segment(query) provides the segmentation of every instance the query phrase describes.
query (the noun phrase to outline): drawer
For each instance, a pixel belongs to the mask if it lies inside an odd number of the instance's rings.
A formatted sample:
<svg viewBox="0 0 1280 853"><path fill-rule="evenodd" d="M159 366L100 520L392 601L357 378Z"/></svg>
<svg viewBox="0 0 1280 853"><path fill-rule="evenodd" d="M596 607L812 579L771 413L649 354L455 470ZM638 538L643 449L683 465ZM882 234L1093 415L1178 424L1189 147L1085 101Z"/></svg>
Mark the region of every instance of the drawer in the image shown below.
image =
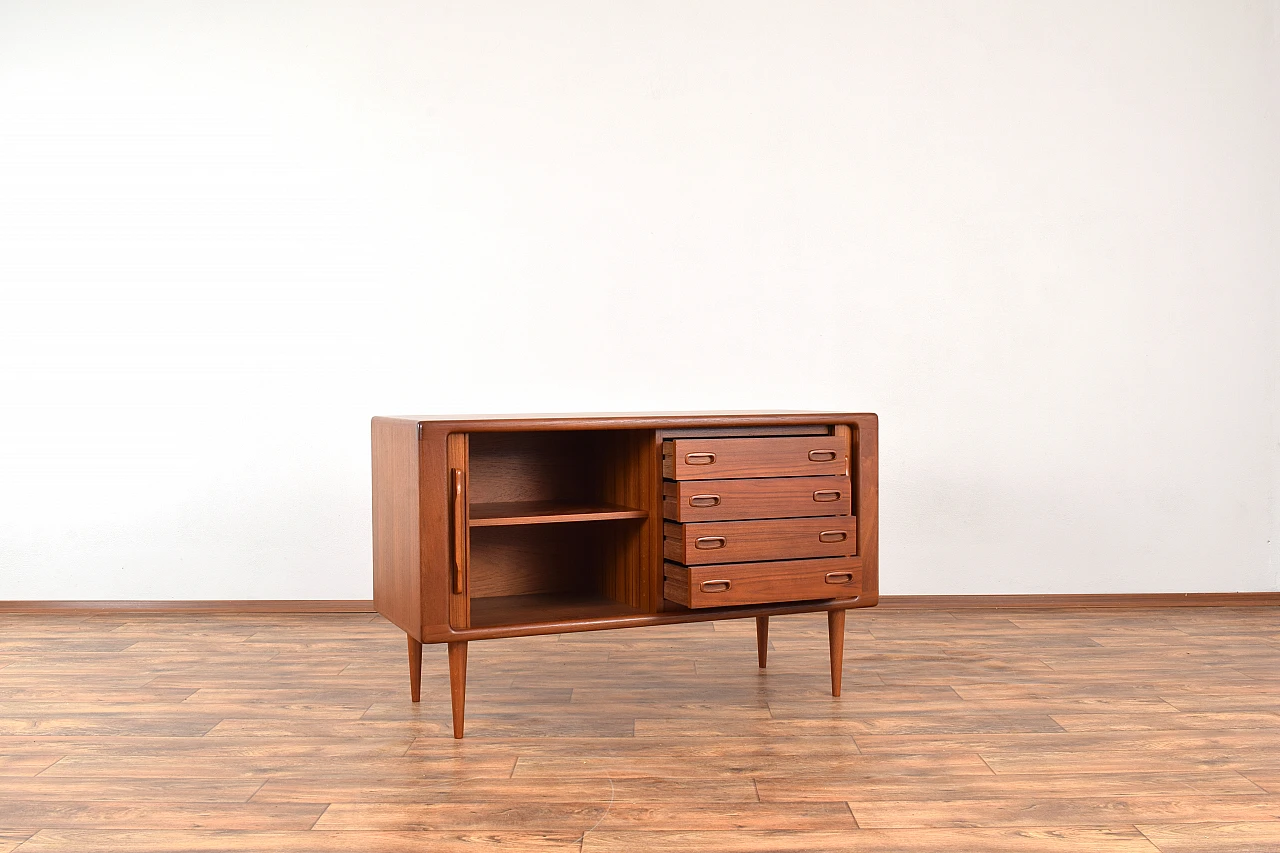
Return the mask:
<svg viewBox="0 0 1280 853"><path fill-rule="evenodd" d="M663 441L663 474L666 479L685 480L832 475L848 474L849 441L846 434L824 436L741 438L694 438L672 439Z"/></svg>
<svg viewBox="0 0 1280 853"><path fill-rule="evenodd" d="M792 477L664 482L664 517L669 520L689 522L742 519L852 515L852 506L849 476Z"/></svg>
<svg viewBox="0 0 1280 853"><path fill-rule="evenodd" d="M689 567L669 562L664 565L664 597L687 607L694 608L855 597L861 594L862 578L861 561L855 558L837 558L815 559Z"/></svg>
<svg viewBox="0 0 1280 853"><path fill-rule="evenodd" d="M856 553L856 518L849 516L842 517L688 523L664 522L664 558L687 566L717 563L732 563L762 560L780 560L817 557L849 556Z"/></svg>

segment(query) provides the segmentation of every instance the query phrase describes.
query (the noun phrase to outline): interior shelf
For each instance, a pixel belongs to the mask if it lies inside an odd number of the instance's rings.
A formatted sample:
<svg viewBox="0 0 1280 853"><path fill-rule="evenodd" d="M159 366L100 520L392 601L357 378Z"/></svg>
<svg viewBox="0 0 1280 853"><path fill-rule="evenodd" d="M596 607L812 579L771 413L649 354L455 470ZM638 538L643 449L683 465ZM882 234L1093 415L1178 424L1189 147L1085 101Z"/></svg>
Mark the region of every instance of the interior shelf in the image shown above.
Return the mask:
<svg viewBox="0 0 1280 853"><path fill-rule="evenodd" d="M490 627L598 619L625 616L643 615L644 611L600 595L563 593L517 595L471 599L471 627Z"/></svg>
<svg viewBox="0 0 1280 853"><path fill-rule="evenodd" d="M507 502L474 503L469 506L470 527L484 527L628 519L644 519L648 517L648 511L613 504L597 503L590 504L560 501L519 501Z"/></svg>

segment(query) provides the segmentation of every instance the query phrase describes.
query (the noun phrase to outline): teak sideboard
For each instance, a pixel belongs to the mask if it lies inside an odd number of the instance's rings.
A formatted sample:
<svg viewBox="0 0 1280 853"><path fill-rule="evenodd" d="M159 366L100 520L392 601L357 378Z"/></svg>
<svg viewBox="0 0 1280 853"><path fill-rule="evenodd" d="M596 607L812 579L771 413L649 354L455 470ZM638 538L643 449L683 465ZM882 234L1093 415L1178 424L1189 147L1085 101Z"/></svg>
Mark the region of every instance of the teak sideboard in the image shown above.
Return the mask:
<svg viewBox="0 0 1280 853"><path fill-rule="evenodd" d="M420 701L422 643L448 643L454 737L463 736L467 643L472 640L749 617L756 617L759 667L765 667L769 616L822 610L828 612L832 695L840 695L846 609L877 604L877 415L815 412L728 412L720 413L530 416L375 417L372 422L374 600L377 611L407 633L412 701Z"/></svg>

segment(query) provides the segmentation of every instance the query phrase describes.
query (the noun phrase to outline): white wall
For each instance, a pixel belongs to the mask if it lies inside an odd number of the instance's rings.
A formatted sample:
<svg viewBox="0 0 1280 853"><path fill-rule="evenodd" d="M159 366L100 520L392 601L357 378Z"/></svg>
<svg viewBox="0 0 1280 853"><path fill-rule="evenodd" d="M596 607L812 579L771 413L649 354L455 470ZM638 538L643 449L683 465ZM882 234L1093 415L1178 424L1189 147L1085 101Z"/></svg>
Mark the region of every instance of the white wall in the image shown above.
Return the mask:
<svg viewBox="0 0 1280 853"><path fill-rule="evenodd" d="M1280 92L1280 5L1274 2L582 2L0 2L0 17L0 599L359 598L370 596L368 421L371 414L788 407L880 412L882 435L882 588L887 594L1280 590L1280 385Z"/></svg>

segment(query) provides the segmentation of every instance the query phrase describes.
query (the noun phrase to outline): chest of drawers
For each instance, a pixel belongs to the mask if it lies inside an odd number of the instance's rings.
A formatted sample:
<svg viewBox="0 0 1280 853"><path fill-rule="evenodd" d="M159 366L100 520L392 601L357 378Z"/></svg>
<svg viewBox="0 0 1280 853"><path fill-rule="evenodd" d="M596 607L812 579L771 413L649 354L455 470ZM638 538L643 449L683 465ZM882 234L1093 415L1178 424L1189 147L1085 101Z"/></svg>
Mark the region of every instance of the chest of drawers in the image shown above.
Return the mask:
<svg viewBox="0 0 1280 853"><path fill-rule="evenodd" d="M874 414L807 412L716 413L491 417L376 417L372 423L374 600L377 610L408 635L411 699L420 698L422 643L448 643L455 738L463 733L467 642L482 639L747 617L756 618L759 665L765 667L769 616L822 610L828 613L833 696L840 693L845 611L877 602L877 420Z"/></svg>

